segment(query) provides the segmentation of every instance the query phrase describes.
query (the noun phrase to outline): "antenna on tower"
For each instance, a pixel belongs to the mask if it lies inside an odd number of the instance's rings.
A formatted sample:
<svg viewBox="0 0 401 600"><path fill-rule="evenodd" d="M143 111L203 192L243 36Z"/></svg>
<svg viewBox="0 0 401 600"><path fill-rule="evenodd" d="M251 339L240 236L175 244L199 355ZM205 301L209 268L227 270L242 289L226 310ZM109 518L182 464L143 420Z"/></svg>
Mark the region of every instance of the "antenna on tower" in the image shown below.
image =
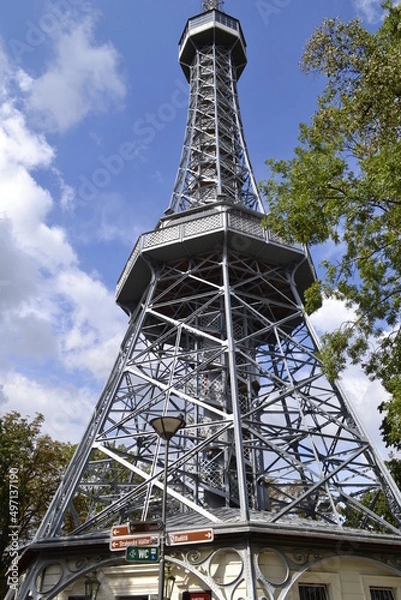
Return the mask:
<svg viewBox="0 0 401 600"><path fill-rule="evenodd" d="M224 4L224 0L203 0L202 4L204 12L215 9L220 10L222 9Z"/></svg>

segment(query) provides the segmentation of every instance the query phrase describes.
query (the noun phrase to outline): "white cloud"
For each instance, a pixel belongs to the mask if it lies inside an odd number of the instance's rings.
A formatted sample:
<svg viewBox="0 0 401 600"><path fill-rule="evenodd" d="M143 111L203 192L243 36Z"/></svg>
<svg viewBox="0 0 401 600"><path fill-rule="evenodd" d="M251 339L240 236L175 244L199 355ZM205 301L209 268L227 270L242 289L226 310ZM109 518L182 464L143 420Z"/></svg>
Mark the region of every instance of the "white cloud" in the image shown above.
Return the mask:
<svg viewBox="0 0 401 600"><path fill-rule="evenodd" d="M358 13L363 17L370 23L374 23L379 22L382 16L383 12L381 8L381 0L354 0L355 7Z"/></svg>
<svg viewBox="0 0 401 600"><path fill-rule="evenodd" d="M65 238L65 234L60 227L47 225L46 220L53 206L53 201L48 191L37 183L31 173L39 168L43 170L49 169L54 158L54 151L43 136L29 130L23 114L14 107L10 99L6 99L0 106L0 218L7 221L11 230L10 234L15 247L20 252L25 252L27 257L36 261L36 267L53 270L61 265L68 265L76 262L75 253ZM10 268L10 277L13 278L11 265L6 263L5 268Z"/></svg>
<svg viewBox="0 0 401 600"><path fill-rule="evenodd" d="M379 431L379 426L382 420L377 407L388 397L384 389L378 381L371 382L358 365L349 365L341 375L340 382L348 399L363 427L377 450L383 456L388 454ZM353 318L354 314L352 310L345 307L344 302L331 298L324 300L322 307L311 316L311 321L318 335L332 331L343 323Z"/></svg>
<svg viewBox="0 0 401 600"><path fill-rule="evenodd" d="M325 332L331 332L342 324L354 318L354 311L346 307L344 303L333 298L329 298L324 300L322 307L317 311L311 315L311 320L315 328L319 335L323 334Z"/></svg>
<svg viewBox="0 0 401 600"><path fill-rule="evenodd" d="M37 411L45 415L44 429L57 439L77 441L96 403L100 382L104 382L114 361L127 319L115 305L113 294L97 277L82 270L77 253L63 228L57 221L56 201L44 182L48 180L58 185L59 195L57 199L62 209L69 210L73 203L74 190L65 183L62 173L55 163L56 151L39 129L32 130L17 93L29 93L31 111L41 115L43 123L61 131L77 123L90 112L102 110L123 97L125 88L117 72L117 54L110 45L97 46L87 21L68 32L62 32L57 39L57 57L43 77L33 82L21 69L13 71L0 44L0 127L0 325L1 335L0 356L0 414L14 410L32 418ZM66 98L59 95L57 89L68 90Z"/></svg>
<svg viewBox="0 0 401 600"><path fill-rule="evenodd" d="M48 167L54 156L54 151L48 144L43 135L33 133L27 129L25 119L22 113L15 108L11 102L6 100L2 104L0 108L0 172L12 166L20 165L28 169L40 167Z"/></svg>
<svg viewBox="0 0 401 600"><path fill-rule="evenodd" d="M44 430L55 439L66 442L78 442L93 410L96 400L93 390L86 387L79 387L72 385L59 385L46 381L38 381L17 372L9 371L2 379L2 384L0 392L0 409L3 414L14 410L25 416L33 417L38 412L45 416Z"/></svg>
<svg viewBox="0 0 401 600"><path fill-rule="evenodd" d="M87 16L81 23L69 23L69 29L60 31L55 41L55 58L42 75L31 82L27 104L28 108L38 123L50 131L63 132L76 125L90 113L102 113L111 107L120 105L125 96L126 90L124 80L118 71L119 55L111 43L97 45L94 39L92 20Z"/></svg>
<svg viewBox="0 0 401 600"><path fill-rule="evenodd" d="M110 357L117 354L119 343L122 338L123 326L125 319L115 305L112 295L101 282L81 271L71 269L61 273L54 282L57 293L68 300L69 304L64 317L62 337L62 354L61 359L66 368L72 370L89 370L99 383L105 381L111 366Z"/></svg>
<svg viewBox="0 0 401 600"><path fill-rule="evenodd" d="M27 169L16 163L0 174L0 213L2 217L11 220L13 228L13 235L20 248L39 261L41 267L53 271L61 265L68 265L77 261L75 252L66 240L65 233L60 227L47 225L46 219L53 205L53 201L48 191L39 185L33 178Z"/></svg>
<svg viewBox="0 0 401 600"><path fill-rule="evenodd" d="M5 311L14 306L18 307L23 300L32 294L37 292L37 278L35 262L15 245L12 232L12 225L10 221L2 219L0 223L0 320Z"/></svg>
<svg viewBox="0 0 401 600"><path fill-rule="evenodd" d="M93 232L95 222L96 224L96 235L98 240L108 242L117 240L130 247L135 239L144 232L138 226L138 216L134 214L127 214L124 198L117 193L104 193L99 195L96 204L93 208L93 222L87 224Z"/></svg>
<svg viewBox="0 0 401 600"><path fill-rule="evenodd" d="M382 439L379 428L383 418L378 409L379 405L388 398L388 395L382 386L378 381L370 381L359 366L353 365L348 367L341 378L341 382L345 390L346 395L350 401L355 413L357 421L359 419L368 436L372 442L376 450L380 453L382 457L386 457L389 453Z"/></svg>
<svg viewBox="0 0 401 600"><path fill-rule="evenodd" d="M364 18L371 24L377 23L381 21L383 17L383 10L381 6L383 0L354 0L354 4L357 11ZM393 4L397 5L401 2L394 1Z"/></svg>

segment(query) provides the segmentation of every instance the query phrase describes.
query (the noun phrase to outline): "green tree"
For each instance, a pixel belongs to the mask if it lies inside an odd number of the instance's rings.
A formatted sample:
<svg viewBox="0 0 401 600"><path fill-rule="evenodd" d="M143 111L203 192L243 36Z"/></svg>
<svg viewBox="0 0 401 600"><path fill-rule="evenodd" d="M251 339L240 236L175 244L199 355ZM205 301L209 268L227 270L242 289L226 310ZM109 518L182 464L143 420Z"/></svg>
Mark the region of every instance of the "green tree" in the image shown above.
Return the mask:
<svg viewBox="0 0 401 600"><path fill-rule="evenodd" d="M310 288L306 295L306 309L311 312L317 308L322 297L335 297L344 301L354 315L337 330L323 337L322 358L328 378L334 379L345 366L348 359L353 363L360 363L369 377L380 380L390 397L381 407L384 414L382 433L387 444L401 449L401 180L401 7L388 0L382 4L384 16L382 24L376 32L369 32L356 20L344 23L339 19L327 19L315 30L307 43L301 64L302 70L325 78L325 87L318 99L317 108L309 124L301 124L298 145L291 160L268 160L269 175L263 186L270 210L264 224L284 238L310 245L331 243L335 259L322 261L320 280Z"/></svg>
<svg viewBox="0 0 401 600"><path fill-rule="evenodd" d="M380 490L375 492L371 491L365 493L361 500L363 505L372 510L378 515L382 516L387 521L397 527L397 522L394 518L393 508L389 504L384 491ZM343 516L348 527L360 528L362 523L362 518L361 513L349 506L343 509ZM392 457L386 464L397 486L401 489L401 460ZM379 532L382 530L378 523L370 522L370 529Z"/></svg>
<svg viewBox="0 0 401 600"><path fill-rule="evenodd" d="M1 557L0 576L0 597L5 597L8 588L7 573L9 566L16 557L16 547L24 544L30 540L41 521L49 503L59 484L65 469L72 455L73 445L52 440L50 436L40 433L44 418L39 413L30 422L17 412L11 412L0 418L0 553Z"/></svg>

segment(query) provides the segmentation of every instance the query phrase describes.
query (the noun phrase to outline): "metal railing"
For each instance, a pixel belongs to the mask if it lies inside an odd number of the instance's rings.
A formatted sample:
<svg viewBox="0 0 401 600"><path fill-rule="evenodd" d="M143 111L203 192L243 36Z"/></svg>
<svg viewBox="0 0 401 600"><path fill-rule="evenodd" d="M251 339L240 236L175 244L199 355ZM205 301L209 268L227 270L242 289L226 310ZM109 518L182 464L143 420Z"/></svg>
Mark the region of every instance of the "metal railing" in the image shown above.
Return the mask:
<svg viewBox="0 0 401 600"><path fill-rule="evenodd" d="M203 213L198 216L193 215L191 219L185 218L181 221L178 217L173 224L142 234L134 248L117 283L116 290L116 296L118 296L133 266L141 252L159 246L182 242L189 239L226 228L235 233L282 245L286 247L304 251L303 245L297 244L289 244L267 229L262 227L260 217L247 214L237 209L227 209L220 212L207 211L208 214Z"/></svg>
<svg viewBox="0 0 401 600"><path fill-rule="evenodd" d="M229 16L216 11L211 12L202 14L189 20L185 29L182 35L179 46L181 50L183 42L186 38L189 33L195 29L203 25L214 24L218 23L235 31L240 33L240 25L239 21Z"/></svg>

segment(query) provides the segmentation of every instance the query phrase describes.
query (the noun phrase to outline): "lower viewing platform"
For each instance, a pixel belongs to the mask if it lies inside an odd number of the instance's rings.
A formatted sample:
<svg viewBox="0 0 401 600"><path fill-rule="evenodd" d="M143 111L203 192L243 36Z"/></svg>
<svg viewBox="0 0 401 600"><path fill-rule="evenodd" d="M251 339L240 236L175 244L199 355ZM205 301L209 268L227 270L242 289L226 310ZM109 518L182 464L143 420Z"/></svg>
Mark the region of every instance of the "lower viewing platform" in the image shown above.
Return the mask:
<svg viewBox="0 0 401 600"><path fill-rule="evenodd" d="M189 256L194 256L222 248L224 244L232 251L252 257L260 258L272 265L286 266L292 264L299 265L296 275L296 283L301 296L315 279L315 272L307 250L299 244L289 244L261 225L263 215L242 207L235 207L225 204L216 204L212 207L204 207L163 218L157 228L140 236L123 270L116 287L116 301L126 312L131 312L142 296L151 279L150 261L154 263L163 263Z"/></svg>

